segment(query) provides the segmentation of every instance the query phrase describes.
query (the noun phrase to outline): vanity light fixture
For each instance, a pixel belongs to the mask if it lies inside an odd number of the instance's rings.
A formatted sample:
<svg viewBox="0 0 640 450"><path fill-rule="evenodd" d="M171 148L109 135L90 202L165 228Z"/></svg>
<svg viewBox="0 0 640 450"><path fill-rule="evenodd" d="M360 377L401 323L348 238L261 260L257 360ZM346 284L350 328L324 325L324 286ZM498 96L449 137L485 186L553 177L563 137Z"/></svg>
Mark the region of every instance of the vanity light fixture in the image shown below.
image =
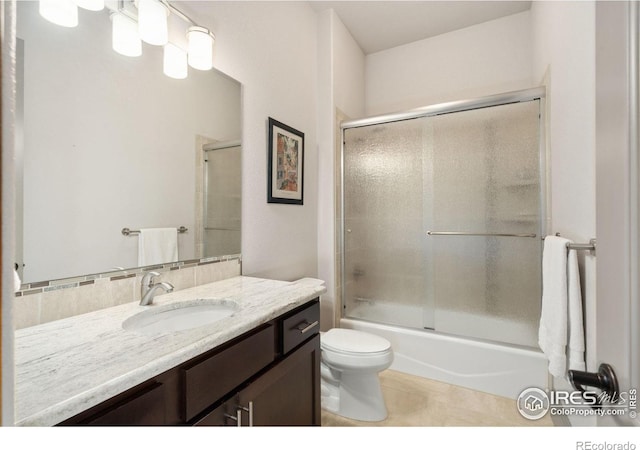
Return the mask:
<svg viewBox="0 0 640 450"><path fill-rule="evenodd" d="M110 16L112 23L112 47L116 52L125 56L135 57L142 55L142 41L153 45L164 46L164 59L163 70L167 76L178 79L187 78L188 66L205 71L213 68L213 47L215 40L214 34L208 29L199 25L167 0L100 0L39 0L39 10L42 17L51 22L66 27L74 27L78 25L78 6L88 10L101 11L106 5L112 12ZM169 41L168 17L172 14L188 23L187 33L187 52Z"/></svg>
<svg viewBox="0 0 640 450"><path fill-rule="evenodd" d="M136 57L142 55L142 43L138 34L138 27L136 22L126 15L120 12L111 14L112 26L112 47L114 51L125 56Z"/></svg>
<svg viewBox="0 0 640 450"><path fill-rule="evenodd" d="M144 42L154 45L164 45L168 43L168 23L169 9L165 4L157 0L137 0L136 3L138 10L138 29L140 37Z"/></svg>
<svg viewBox="0 0 640 450"><path fill-rule="evenodd" d="M210 70L213 66L213 55L214 35L206 28L199 26L192 26L187 30L188 46L188 64L192 67L199 70Z"/></svg>
<svg viewBox="0 0 640 450"><path fill-rule="evenodd" d="M78 8L76 4L73 0L39 0L39 14L48 21L55 24L66 27L76 27L78 24Z"/></svg>
<svg viewBox="0 0 640 450"><path fill-rule="evenodd" d="M186 78L188 73L187 54L183 49L171 43L167 43L164 47L163 71L166 76L176 79L182 79Z"/></svg>
<svg viewBox="0 0 640 450"><path fill-rule="evenodd" d="M92 11L100 11L104 9L105 4L104 0L74 0L74 1L77 5L78 6L84 9Z"/></svg>

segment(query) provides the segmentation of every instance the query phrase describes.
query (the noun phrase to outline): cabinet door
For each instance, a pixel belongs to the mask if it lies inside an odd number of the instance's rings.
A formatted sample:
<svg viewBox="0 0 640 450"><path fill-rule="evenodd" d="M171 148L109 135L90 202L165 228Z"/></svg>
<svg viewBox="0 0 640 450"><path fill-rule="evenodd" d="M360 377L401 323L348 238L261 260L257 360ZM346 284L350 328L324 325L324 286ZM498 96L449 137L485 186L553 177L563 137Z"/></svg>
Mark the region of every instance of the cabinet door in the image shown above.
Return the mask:
<svg viewBox="0 0 640 450"><path fill-rule="evenodd" d="M242 415L242 425L269 426L320 425L320 337L317 333L315 336L240 392L238 398L238 405L246 410Z"/></svg>

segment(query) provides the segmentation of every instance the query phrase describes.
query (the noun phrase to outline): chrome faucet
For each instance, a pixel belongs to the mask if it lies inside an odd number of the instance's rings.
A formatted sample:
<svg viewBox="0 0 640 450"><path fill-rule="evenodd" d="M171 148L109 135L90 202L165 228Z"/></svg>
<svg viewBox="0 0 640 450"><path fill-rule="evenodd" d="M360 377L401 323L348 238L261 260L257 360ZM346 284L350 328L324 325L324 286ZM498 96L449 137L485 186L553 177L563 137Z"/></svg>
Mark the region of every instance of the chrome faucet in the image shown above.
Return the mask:
<svg viewBox="0 0 640 450"><path fill-rule="evenodd" d="M140 306L146 306L152 304L155 293L157 289L161 288L168 292L172 292L174 288L171 283L165 282L154 283L154 277L161 275L157 272L152 271L145 274L142 279L141 284L141 297Z"/></svg>

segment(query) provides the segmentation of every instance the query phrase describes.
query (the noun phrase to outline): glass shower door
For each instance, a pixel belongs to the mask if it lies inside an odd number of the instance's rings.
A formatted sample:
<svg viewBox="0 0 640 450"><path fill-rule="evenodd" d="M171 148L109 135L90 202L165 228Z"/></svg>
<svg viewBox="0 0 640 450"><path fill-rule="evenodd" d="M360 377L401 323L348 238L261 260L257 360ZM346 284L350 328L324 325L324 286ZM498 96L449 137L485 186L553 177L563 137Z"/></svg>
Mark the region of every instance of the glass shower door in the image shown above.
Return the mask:
<svg viewBox="0 0 640 450"><path fill-rule="evenodd" d="M413 328L427 328L456 335L528 346L536 346L541 293L542 208L539 99L345 129L343 159L343 294L344 316Z"/></svg>
<svg viewBox="0 0 640 450"><path fill-rule="evenodd" d="M240 254L241 248L241 146L237 144L221 144L205 150L204 205L204 256L214 256Z"/></svg>
<svg viewBox="0 0 640 450"><path fill-rule="evenodd" d="M423 199L425 152L423 118L344 130L345 148L343 155L343 303L345 316L383 323L415 328L433 327L433 308L425 307L430 299L426 297L425 272L427 266L424 235Z"/></svg>
<svg viewBox="0 0 640 450"><path fill-rule="evenodd" d="M535 100L429 117L426 123L427 159L432 162L425 174L425 235L428 266L426 270L428 303L434 306L435 330L458 335L529 346L536 346L541 293L541 191L539 131L539 101Z"/></svg>

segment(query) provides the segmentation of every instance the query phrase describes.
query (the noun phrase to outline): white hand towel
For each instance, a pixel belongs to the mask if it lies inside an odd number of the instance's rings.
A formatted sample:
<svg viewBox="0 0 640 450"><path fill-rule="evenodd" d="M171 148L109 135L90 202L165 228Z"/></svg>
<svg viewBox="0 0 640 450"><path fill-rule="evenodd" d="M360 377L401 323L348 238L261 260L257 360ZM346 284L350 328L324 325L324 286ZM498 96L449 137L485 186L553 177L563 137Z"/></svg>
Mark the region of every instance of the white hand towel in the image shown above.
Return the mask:
<svg viewBox="0 0 640 450"><path fill-rule="evenodd" d="M176 261L178 260L177 228L149 228L147 229L141 229L138 238L138 266L145 266Z"/></svg>
<svg viewBox="0 0 640 450"><path fill-rule="evenodd" d="M20 291L21 285L21 280L17 270L14 270L14 292L16 292Z"/></svg>
<svg viewBox="0 0 640 450"><path fill-rule="evenodd" d="M549 372L555 377L567 377L567 344L569 348L571 369L584 370L584 342L581 292L576 252L571 249L568 253L566 245L572 241L564 238L549 235L545 239L543 255L543 284L542 307L539 331L539 345L549 361Z"/></svg>

